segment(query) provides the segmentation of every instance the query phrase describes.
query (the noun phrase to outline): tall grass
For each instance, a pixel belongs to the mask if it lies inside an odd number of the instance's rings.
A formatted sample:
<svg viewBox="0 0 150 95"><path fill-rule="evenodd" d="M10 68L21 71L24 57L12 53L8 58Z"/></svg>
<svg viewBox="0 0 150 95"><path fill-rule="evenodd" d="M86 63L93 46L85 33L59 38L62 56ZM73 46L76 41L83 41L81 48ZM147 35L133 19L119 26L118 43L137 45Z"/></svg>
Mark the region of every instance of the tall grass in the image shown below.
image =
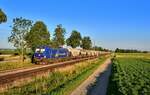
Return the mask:
<svg viewBox="0 0 150 95"><path fill-rule="evenodd" d="M8 91L0 94L5 95L69 95L73 89L74 89L90 75L98 66L99 65L104 62L103 61L107 58L102 58L95 61L93 62L89 61L83 62L79 64L73 65L74 66L67 69L63 69L63 71L61 71L61 69L55 71L51 73L49 73L47 77L35 78L34 81L31 82L23 86L16 86L8 90Z"/></svg>

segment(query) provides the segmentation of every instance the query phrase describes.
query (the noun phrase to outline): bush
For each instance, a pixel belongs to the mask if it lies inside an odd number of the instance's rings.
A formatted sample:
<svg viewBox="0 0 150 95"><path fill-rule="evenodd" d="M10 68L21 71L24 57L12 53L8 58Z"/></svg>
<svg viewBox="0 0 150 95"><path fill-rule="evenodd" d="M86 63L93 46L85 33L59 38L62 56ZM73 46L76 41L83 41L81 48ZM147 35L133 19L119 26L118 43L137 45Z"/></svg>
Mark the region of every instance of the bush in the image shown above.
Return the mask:
<svg viewBox="0 0 150 95"><path fill-rule="evenodd" d="M16 56L20 54L19 53L16 52L12 55Z"/></svg>
<svg viewBox="0 0 150 95"><path fill-rule="evenodd" d="M4 57L0 57L0 61L4 61Z"/></svg>

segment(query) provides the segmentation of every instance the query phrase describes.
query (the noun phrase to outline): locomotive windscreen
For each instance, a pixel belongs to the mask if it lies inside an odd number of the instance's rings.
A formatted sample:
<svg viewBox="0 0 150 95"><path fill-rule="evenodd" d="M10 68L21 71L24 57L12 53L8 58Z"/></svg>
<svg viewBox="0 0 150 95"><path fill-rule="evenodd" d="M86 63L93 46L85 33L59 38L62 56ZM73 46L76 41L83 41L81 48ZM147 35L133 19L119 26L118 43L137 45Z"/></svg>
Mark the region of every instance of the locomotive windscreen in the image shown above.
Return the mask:
<svg viewBox="0 0 150 95"><path fill-rule="evenodd" d="M41 49L39 48L34 51L37 53L42 53L46 50L45 49Z"/></svg>

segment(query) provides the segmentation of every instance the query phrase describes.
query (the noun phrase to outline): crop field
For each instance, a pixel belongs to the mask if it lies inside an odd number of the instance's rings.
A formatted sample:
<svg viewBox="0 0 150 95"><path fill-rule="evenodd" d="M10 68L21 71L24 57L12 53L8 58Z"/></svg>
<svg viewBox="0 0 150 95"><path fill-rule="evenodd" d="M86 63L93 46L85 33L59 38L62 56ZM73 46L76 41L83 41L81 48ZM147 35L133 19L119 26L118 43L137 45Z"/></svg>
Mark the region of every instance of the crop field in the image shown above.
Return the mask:
<svg viewBox="0 0 150 95"><path fill-rule="evenodd" d="M5 63L0 63L0 72L4 72L10 70L8 71L20 68L25 68L29 67L34 66L31 62L26 62L22 63L18 62L9 62Z"/></svg>
<svg viewBox="0 0 150 95"><path fill-rule="evenodd" d="M60 70L58 69L55 71L48 73L47 76L43 77L36 77L30 82L24 85L16 86L13 87L4 92L0 93L2 95L68 95L78 86L90 75L96 70L99 65L103 63L106 58L104 57L101 58L97 59L99 60L82 62L80 64L76 64L72 66L60 69Z"/></svg>
<svg viewBox="0 0 150 95"><path fill-rule="evenodd" d="M116 54L116 56L113 61L112 74L110 77L110 80L107 93L109 95L150 95L150 54L143 54L139 53L135 54L129 54L131 53L125 54L125 53L123 54L119 53L121 54Z"/></svg>
<svg viewBox="0 0 150 95"><path fill-rule="evenodd" d="M20 60L18 60L14 62L13 61L3 62L0 63L0 72L4 72L4 71L16 69L20 68L24 68L33 66L34 64L31 63L30 60L25 60L24 64L23 62L22 64Z"/></svg>

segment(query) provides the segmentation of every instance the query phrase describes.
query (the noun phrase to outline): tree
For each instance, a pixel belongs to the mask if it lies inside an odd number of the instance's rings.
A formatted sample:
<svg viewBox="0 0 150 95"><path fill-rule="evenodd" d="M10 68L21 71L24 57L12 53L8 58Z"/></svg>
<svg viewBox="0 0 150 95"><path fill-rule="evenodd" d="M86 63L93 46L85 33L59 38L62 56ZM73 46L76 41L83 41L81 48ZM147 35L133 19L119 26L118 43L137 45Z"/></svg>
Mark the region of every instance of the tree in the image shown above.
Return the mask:
<svg viewBox="0 0 150 95"><path fill-rule="evenodd" d="M115 52L120 52L120 49L118 48L116 48Z"/></svg>
<svg viewBox="0 0 150 95"><path fill-rule="evenodd" d="M122 49L116 48L115 52L118 53L141 53L143 52L135 49Z"/></svg>
<svg viewBox="0 0 150 95"><path fill-rule="evenodd" d="M59 26L58 24L54 32L54 36L52 44L52 46L56 48L65 44L65 36L64 38L65 34L65 30L60 23Z"/></svg>
<svg viewBox="0 0 150 95"><path fill-rule="evenodd" d="M82 47L84 49L90 49L92 45L92 41L91 41L90 37L86 36L88 37L83 37L82 42L81 48Z"/></svg>
<svg viewBox="0 0 150 95"><path fill-rule="evenodd" d="M75 47L80 46L81 38L82 40L81 36L80 32L79 32L75 30L73 30L70 37L66 40L67 45L72 47L73 48L77 48Z"/></svg>
<svg viewBox="0 0 150 95"><path fill-rule="evenodd" d="M12 36L8 37L8 41L14 44L14 48L15 47L20 50L20 56L23 63L24 61L24 55L25 49L27 45L26 44L25 37L27 32L29 32L30 28L32 25L32 21L30 20L25 19L21 17L19 18L17 18L13 19L13 23L11 35Z"/></svg>
<svg viewBox="0 0 150 95"><path fill-rule="evenodd" d="M30 32L28 32L25 38L28 46L29 47L34 51L36 47L46 45L50 45L50 34L48 30L46 24L45 26L44 22L40 21L37 21L31 28Z"/></svg>
<svg viewBox="0 0 150 95"><path fill-rule="evenodd" d="M98 46L95 46L91 49L99 51L103 51L104 49L103 48Z"/></svg>
<svg viewBox="0 0 150 95"><path fill-rule="evenodd" d="M0 9L0 24L6 22L7 21L7 17L5 13Z"/></svg>

